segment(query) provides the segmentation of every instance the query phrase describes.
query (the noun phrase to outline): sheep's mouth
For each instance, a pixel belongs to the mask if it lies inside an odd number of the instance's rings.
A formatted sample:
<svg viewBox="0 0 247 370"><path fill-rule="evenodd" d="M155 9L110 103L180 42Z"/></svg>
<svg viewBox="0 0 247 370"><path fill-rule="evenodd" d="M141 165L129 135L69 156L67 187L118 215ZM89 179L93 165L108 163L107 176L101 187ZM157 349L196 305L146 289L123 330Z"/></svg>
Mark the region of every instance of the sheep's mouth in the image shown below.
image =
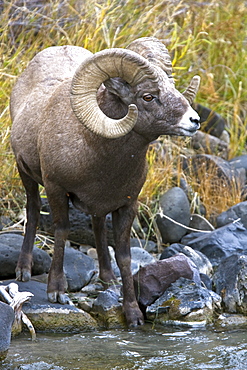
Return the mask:
<svg viewBox="0 0 247 370"><path fill-rule="evenodd" d="M193 129L192 128L190 129L181 129L182 135L187 136L194 136L198 130L197 128Z"/></svg>

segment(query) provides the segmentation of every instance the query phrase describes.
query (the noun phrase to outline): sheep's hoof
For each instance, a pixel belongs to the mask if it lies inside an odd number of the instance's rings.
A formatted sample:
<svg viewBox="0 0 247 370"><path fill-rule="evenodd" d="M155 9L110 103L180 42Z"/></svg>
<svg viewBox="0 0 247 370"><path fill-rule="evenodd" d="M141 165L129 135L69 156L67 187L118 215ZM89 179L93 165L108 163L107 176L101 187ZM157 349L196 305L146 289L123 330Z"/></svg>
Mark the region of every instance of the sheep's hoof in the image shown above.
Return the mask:
<svg viewBox="0 0 247 370"><path fill-rule="evenodd" d="M65 293L58 292L54 291L56 292L51 292L47 293L48 299L51 303L59 303L65 305L63 304L68 304L70 303L70 299L69 298Z"/></svg>
<svg viewBox="0 0 247 370"><path fill-rule="evenodd" d="M127 324L129 328L134 328L140 325L143 325L144 323L144 318L142 313L139 308L133 309L132 307L132 310L125 314L126 316Z"/></svg>
<svg viewBox="0 0 247 370"><path fill-rule="evenodd" d="M31 273L29 269L25 269L17 268L16 271L16 279L17 281L21 281L25 282L31 280Z"/></svg>

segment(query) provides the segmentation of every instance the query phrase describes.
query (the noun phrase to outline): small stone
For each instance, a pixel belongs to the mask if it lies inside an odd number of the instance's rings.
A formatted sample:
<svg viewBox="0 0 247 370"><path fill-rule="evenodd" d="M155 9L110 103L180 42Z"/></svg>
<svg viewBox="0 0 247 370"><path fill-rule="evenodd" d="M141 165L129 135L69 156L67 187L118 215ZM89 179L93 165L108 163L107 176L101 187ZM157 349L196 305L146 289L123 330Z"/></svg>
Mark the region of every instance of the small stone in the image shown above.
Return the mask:
<svg viewBox="0 0 247 370"><path fill-rule="evenodd" d="M92 309L90 313L103 327L108 329L113 328L117 328L121 327L126 326L126 320L122 309L122 305L119 300L120 298L120 293L118 289L116 290L113 286L104 291L100 292L96 300L94 301Z"/></svg>
<svg viewBox="0 0 247 370"><path fill-rule="evenodd" d="M9 233L0 234L0 276L2 279L13 278L15 275L15 270L19 256L24 237L22 235ZM33 251L33 258L32 275L39 275L48 272L51 264L51 258L46 251L34 246Z"/></svg>

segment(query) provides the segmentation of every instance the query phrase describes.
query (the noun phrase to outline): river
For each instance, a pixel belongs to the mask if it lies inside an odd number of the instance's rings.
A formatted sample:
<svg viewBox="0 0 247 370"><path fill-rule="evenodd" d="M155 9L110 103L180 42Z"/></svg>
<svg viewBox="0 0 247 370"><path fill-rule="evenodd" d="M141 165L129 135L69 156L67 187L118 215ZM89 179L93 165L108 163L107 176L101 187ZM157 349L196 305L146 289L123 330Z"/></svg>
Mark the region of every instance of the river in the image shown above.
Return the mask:
<svg viewBox="0 0 247 370"><path fill-rule="evenodd" d="M0 364L0 369L7 370L126 370L160 370L164 369L199 370L217 369L228 370L247 370L247 334L246 329L231 330L225 331L212 329L196 329L165 327L154 327L147 325L136 330L114 330L91 332L71 335L65 334L50 334L38 333L36 342L32 342L29 335L25 333L12 340L7 358Z"/></svg>

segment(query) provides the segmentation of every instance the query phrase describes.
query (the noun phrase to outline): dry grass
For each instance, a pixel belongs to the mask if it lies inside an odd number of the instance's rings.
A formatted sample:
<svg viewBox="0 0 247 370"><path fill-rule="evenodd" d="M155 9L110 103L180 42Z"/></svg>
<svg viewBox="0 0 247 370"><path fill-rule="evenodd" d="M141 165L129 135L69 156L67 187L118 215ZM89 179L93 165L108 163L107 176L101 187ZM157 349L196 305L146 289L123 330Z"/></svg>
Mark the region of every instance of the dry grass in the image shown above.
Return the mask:
<svg viewBox="0 0 247 370"><path fill-rule="evenodd" d="M173 58L174 71L178 89L183 90L192 76L198 73L202 79L200 91L197 98L198 102L213 109L226 118L229 132L231 136L230 149L230 156L241 155L246 149L247 71L247 9L243 1L211 0L207 2L152 0L148 2L141 0L120 0L50 1L42 2L42 7L27 9L21 1L9 1L3 0L0 15L0 75L1 79L0 90L0 164L1 168L0 181L1 189L0 198L1 214L13 216L23 207L24 195L17 172L9 141L10 129L11 125L8 106L11 89L17 77L36 53L48 46L70 44L84 46L93 52L110 47L124 47L136 38L144 36L156 36L167 44ZM197 186L198 180L186 176L178 165L174 181L174 164L187 145L187 140L182 139L173 145L168 157L164 159L157 150L150 150L148 158L150 168L148 178L140 198L146 206L155 209L155 203L160 193L174 184L178 184L181 178L186 178L202 198L209 214L221 211L240 200L239 194L224 193L221 187L216 193L210 194L212 173L207 175L208 181L202 178L199 182L205 186ZM210 207L212 203L217 205L213 211ZM223 201L226 197L228 201L227 204Z"/></svg>

